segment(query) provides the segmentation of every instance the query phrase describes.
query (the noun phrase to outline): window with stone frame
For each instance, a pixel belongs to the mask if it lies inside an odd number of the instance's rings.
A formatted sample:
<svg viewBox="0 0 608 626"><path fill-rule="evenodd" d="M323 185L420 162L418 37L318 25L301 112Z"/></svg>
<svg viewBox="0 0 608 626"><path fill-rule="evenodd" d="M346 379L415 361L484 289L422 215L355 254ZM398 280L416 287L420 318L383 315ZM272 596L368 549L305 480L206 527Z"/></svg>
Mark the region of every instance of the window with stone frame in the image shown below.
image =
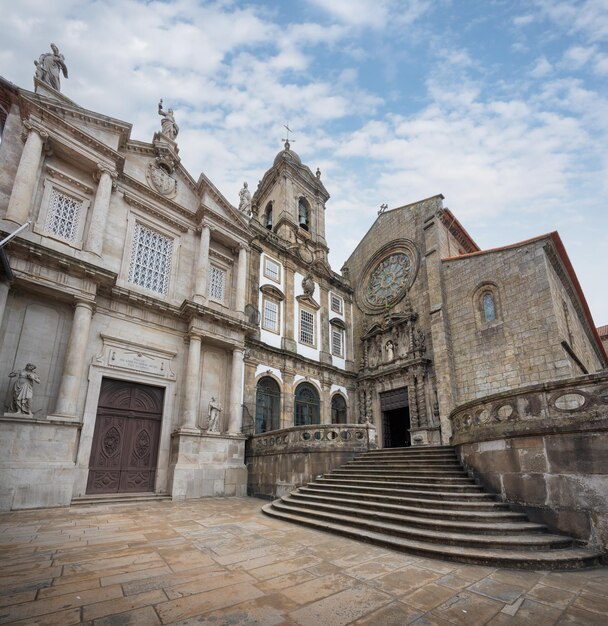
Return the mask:
<svg viewBox="0 0 608 626"><path fill-rule="evenodd" d="M473 299L476 321L478 328L483 329L496 326L502 323L502 314L498 287L495 283L485 282L478 286L473 295Z"/></svg>
<svg viewBox="0 0 608 626"><path fill-rule="evenodd" d="M343 299L333 293L330 293L330 305L331 311L339 314L343 314Z"/></svg>
<svg viewBox="0 0 608 626"><path fill-rule="evenodd" d="M210 265L209 269L208 286L208 295L210 299L221 302L225 301L226 292L227 272L226 270L215 265Z"/></svg>
<svg viewBox="0 0 608 626"><path fill-rule="evenodd" d="M280 283L281 277L281 265L277 262L270 258L266 256L264 258L264 276L277 283Z"/></svg>
<svg viewBox="0 0 608 626"><path fill-rule="evenodd" d="M296 388L294 400L294 426L320 424L320 402L319 395L315 387L309 383L303 382Z"/></svg>
<svg viewBox="0 0 608 626"><path fill-rule="evenodd" d="M83 202L74 197L53 188L50 195L49 205L46 216L45 229L46 233L67 241L72 242L76 239L80 219L82 214Z"/></svg>
<svg viewBox="0 0 608 626"><path fill-rule="evenodd" d="M262 328L271 332L279 334L280 328L280 303L274 299L264 296L262 306Z"/></svg>
<svg viewBox="0 0 608 626"><path fill-rule="evenodd" d="M255 427L255 433L261 433L276 430L280 428L280 388L277 382L271 376L265 376L258 381L256 391L256 404Z"/></svg>
<svg viewBox="0 0 608 626"><path fill-rule="evenodd" d="M135 226L128 277L129 282L166 296L168 291L174 242L173 239L155 231L138 222Z"/></svg>
<svg viewBox="0 0 608 626"><path fill-rule="evenodd" d="M344 354L344 331L340 328L333 326L331 328L331 354L336 357L343 358Z"/></svg>
<svg viewBox="0 0 608 626"><path fill-rule="evenodd" d="M315 347L315 314L304 308L300 308L300 320L299 337L300 343Z"/></svg>
<svg viewBox="0 0 608 626"><path fill-rule="evenodd" d="M331 418L332 424L347 424L347 408L346 401L340 393L335 393L331 400Z"/></svg>

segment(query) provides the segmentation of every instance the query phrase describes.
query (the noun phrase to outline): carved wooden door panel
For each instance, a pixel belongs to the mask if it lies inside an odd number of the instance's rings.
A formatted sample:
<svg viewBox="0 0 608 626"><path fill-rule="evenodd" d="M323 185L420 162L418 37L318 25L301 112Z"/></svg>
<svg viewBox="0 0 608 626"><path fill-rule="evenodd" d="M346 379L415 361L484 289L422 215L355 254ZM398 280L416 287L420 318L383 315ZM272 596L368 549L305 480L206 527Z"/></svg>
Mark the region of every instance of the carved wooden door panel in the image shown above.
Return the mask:
<svg viewBox="0 0 608 626"><path fill-rule="evenodd" d="M87 491L91 494L129 492L134 493L139 492L154 491L162 413L163 389L123 381L104 379L102 383L92 446Z"/></svg>

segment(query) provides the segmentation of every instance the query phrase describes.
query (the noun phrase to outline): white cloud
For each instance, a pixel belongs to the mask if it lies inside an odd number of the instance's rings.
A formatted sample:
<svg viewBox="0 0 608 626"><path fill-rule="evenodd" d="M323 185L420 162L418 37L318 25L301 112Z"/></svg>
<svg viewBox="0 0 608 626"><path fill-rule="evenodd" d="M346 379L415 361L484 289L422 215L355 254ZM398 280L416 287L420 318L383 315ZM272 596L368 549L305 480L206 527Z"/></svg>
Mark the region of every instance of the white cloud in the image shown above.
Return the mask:
<svg viewBox="0 0 608 626"><path fill-rule="evenodd" d="M552 66L546 58L545 56L542 56L537 59L533 68L529 73L530 76L534 78L540 78L550 74L552 70Z"/></svg>

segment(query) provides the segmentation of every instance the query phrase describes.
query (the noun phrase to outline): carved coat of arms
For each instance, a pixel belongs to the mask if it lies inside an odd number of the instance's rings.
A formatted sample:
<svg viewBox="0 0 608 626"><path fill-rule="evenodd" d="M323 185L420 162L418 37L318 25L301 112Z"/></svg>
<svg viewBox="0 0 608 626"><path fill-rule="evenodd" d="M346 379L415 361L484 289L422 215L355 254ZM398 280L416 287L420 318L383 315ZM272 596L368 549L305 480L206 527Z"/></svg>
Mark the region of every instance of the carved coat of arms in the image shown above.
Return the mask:
<svg viewBox="0 0 608 626"><path fill-rule="evenodd" d="M162 168L151 162L146 169L146 177L149 185L156 191L162 195L170 197L174 196L177 191L177 181L169 175L169 173Z"/></svg>

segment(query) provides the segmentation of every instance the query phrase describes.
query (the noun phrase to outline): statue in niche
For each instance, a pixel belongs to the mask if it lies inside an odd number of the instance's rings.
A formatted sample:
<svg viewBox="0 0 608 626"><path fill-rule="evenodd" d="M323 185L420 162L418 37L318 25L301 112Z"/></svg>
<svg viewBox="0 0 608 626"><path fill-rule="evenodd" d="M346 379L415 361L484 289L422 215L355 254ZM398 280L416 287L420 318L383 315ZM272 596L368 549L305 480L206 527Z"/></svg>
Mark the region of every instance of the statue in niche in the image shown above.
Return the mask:
<svg viewBox="0 0 608 626"><path fill-rule="evenodd" d="M415 349L421 353L425 352L426 349L425 344L426 339L423 331L419 329L417 332L414 342L415 344Z"/></svg>
<svg viewBox="0 0 608 626"><path fill-rule="evenodd" d="M243 187L239 193L239 199L240 197L239 206L239 210L247 215L251 215L252 205L252 197L250 192L248 188L248 183L244 181Z"/></svg>
<svg viewBox="0 0 608 626"><path fill-rule="evenodd" d="M52 53L42 53L37 61L33 61L36 67L35 77L48 85L54 89L60 92L60 72L66 78L68 78L68 72L64 57L59 51L56 45L52 43L51 45Z"/></svg>
<svg viewBox="0 0 608 626"><path fill-rule="evenodd" d="M16 378L12 391L11 402L9 408L9 412L27 415L32 415L31 408L31 401L33 397L33 389L34 383L39 384L41 380L35 372L36 364L28 363L23 370L17 371L12 371L9 375L10 378Z"/></svg>
<svg viewBox="0 0 608 626"><path fill-rule="evenodd" d="M163 100L161 99L158 105L158 114L162 116L161 125L161 133L172 140L175 140L179 132L179 128L175 120L173 111L170 107L166 112L162 108Z"/></svg>
<svg viewBox="0 0 608 626"><path fill-rule="evenodd" d="M209 432L220 433L220 417L222 409L220 403L213 396L209 404L208 413L208 424L207 431Z"/></svg>
<svg viewBox="0 0 608 626"><path fill-rule="evenodd" d="M309 297L313 296L315 286L312 274L308 273L302 281L302 288L305 296Z"/></svg>
<svg viewBox="0 0 608 626"><path fill-rule="evenodd" d="M386 343L385 345L386 357L387 362L389 362L393 361L395 356L394 345L393 341L389 339Z"/></svg>

